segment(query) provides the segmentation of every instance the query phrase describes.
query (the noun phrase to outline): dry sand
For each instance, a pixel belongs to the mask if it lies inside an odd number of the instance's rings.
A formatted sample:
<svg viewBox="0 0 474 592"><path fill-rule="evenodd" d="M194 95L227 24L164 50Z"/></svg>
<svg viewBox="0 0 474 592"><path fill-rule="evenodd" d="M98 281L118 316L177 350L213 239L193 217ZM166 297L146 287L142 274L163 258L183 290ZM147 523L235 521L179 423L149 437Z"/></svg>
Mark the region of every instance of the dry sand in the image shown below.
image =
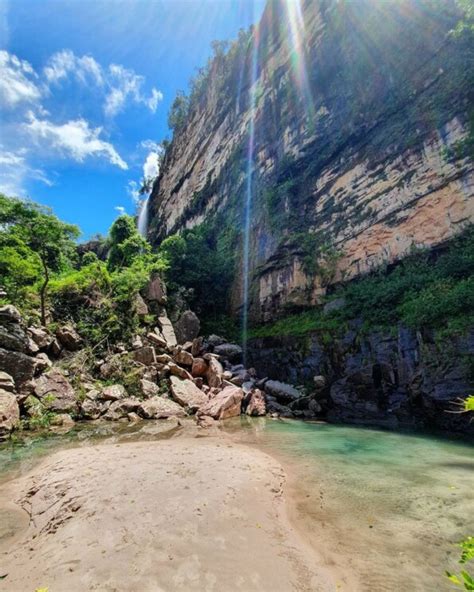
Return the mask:
<svg viewBox="0 0 474 592"><path fill-rule="evenodd" d="M0 583L0 592L32 592L39 588L47 588L49 592L100 591L153 592L169 591L250 592L254 591L283 592L300 591L323 592L337 589L333 580L288 521L283 489L285 477L281 465L265 453L233 442L227 439L182 437L165 441L104 444L63 450L50 456L27 475L12 479L0 487L0 506L3 535L0 539L0 575L8 574Z"/></svg>

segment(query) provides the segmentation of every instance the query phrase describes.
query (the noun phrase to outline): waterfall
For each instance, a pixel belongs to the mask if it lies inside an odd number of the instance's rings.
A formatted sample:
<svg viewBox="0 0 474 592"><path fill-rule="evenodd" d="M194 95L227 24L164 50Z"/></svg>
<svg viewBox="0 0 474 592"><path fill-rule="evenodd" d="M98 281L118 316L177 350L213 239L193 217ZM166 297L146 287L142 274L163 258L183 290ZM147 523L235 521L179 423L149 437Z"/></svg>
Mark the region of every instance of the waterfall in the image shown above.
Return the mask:
<svg viewBox="0 0 474 592"><path fill-rule="evenodd" d="M148 225L148 210L149 196L147 196L142 202L137 224L138 230L141 236L145 238L147 237Z"/></svg>

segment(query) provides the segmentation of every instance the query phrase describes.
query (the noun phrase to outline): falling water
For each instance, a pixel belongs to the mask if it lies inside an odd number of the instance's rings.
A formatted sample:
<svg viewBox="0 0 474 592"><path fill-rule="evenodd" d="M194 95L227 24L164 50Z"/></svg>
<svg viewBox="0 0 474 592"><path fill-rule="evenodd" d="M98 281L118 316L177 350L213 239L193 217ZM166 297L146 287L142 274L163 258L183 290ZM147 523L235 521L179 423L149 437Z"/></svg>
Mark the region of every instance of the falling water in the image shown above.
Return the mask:
<svg viewBox="0 0 474 592"><path fill-rule="evenodd" d="M246 365L247 357L248 323L249 291L249 259L250 227L253 191L253 178L254 162L255 140L255 86L257 78L257 70L258 30L253 45L251 79L249 92L250 94L250 121L247 160L247 172L245 201L244 222L243 265L243 314L242 323L243 361Z"/></svg>
<svg viewBox="0 0 474 592"><path fill-rule="evenodd" d="M140 235L145 238L147 237L148 223L148 210L149 196L147 196L142 202L137 224Z"/></svg>

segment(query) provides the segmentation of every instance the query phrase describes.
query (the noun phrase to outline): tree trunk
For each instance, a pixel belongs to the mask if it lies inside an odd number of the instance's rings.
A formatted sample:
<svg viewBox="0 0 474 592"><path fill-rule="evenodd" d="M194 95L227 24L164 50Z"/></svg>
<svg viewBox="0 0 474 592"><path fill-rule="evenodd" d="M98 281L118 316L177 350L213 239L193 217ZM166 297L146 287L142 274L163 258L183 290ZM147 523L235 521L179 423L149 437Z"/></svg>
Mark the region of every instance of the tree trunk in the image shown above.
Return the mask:
<svg viewBox="0 0 474 592"><path fill-rule="evenodd" d="M46 263L44 259L42 259L43 268L44 270L45 278L40 290L40 295L41 317L41 324L46 327L46 292L49 281L49 271Z"/></svg>

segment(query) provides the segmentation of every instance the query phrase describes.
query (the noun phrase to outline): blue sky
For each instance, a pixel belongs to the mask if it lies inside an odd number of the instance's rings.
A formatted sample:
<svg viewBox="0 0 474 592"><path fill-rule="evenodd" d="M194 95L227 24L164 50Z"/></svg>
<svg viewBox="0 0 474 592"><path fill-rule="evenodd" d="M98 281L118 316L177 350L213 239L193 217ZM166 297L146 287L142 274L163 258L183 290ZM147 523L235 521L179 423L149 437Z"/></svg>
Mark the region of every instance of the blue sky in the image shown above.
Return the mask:
<svg viewBox="0 0 474 592"><path fill-rule="evenodd" d="M260 17L265 0L0 0L0 191L10 195L24 196L52 207L58 216L81 227L84 239L98 232L105 233L122 208L129 213L135 213L133 194L144 173L154 173L156 143L170 135L167 126L168 109L178 89L185 89L196 68L206 64L212 40L234 38L241 27L246 28Z"/></svg>

